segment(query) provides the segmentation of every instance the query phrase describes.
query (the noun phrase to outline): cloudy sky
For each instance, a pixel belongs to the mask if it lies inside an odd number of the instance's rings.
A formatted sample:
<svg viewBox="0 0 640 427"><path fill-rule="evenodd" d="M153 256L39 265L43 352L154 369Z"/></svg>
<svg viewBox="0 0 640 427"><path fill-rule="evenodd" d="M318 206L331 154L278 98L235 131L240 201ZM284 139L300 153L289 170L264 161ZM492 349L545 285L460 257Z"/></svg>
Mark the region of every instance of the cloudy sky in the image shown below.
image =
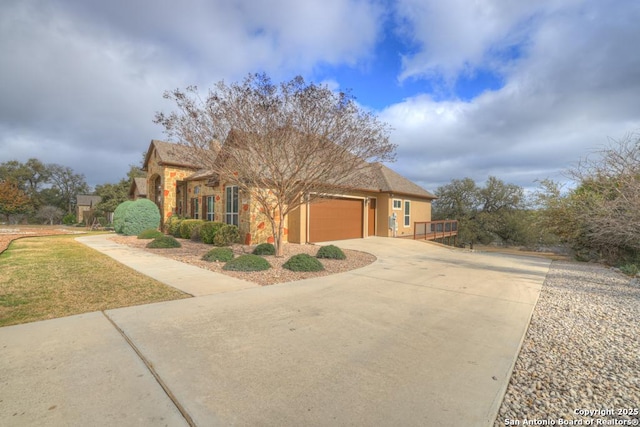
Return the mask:
<svg viewBox="0 0 640 427"><path fill-rule="evenodd" d="M362 106L374 111L394 128L391 138L398 146L394 169L431 191L455 178L470 177L481 183L490 175L529 188L537 178L563 179L561 172L591 151L640 128L640 2L636 0L303 0L1 0L0 11L0 162L35 157L45 162L65 165L84 175L91 186L124 178L130 164L138 164L151 139L164 139L162 128L152 122L155 112L173 109L163 98L163 91L195 84L204 89L221 80L236 81L253 72L264 71L277 81L298 76L342 90L350 88Z"/></svg>

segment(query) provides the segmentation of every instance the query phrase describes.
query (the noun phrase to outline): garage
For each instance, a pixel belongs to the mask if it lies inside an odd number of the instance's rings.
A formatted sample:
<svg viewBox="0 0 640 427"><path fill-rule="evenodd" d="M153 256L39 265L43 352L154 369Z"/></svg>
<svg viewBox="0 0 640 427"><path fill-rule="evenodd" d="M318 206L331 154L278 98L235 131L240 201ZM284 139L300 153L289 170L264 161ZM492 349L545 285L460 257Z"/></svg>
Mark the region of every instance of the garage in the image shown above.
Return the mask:
<svg viewBox="0 0 640 427"><path fill-rule="evenodd" d="M335 240L340 240L363 237L363 199L336 198L332 198L312 203L309 207L309 242L319 242Z"/></svg>

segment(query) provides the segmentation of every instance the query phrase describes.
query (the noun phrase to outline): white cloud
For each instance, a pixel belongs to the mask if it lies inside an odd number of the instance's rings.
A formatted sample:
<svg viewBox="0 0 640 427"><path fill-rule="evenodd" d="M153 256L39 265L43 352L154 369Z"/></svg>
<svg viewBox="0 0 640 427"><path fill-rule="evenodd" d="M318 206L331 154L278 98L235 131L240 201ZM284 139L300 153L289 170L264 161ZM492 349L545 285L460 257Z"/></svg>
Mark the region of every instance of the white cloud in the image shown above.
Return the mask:
<svg viewBox="0 0 640 427"><path fill-rule="evenodd" d="M400 80L412 77L439 77L447 84L453 84L459 75L473 75L476 69L488 69L501 74L509 64L503 61L513 55L513 48L527 48L529 31L545 14L554 12L560 5L567 7L584 0L544 0L532 2L516 2L508 0L480 0L472 2L465 0L452 0L445 2L434 0L399 0L397 8L397 18L409 25L404 32L418 47L417 53L403 55L403 71L400 76Z"/></svg>
<svg viewBox="0 0 640 427"><path fill-rule="evenodd" d="M438 103L426 95L413 97L383 110L382 117L396 129L394 138L398 144L402 172L432 190L454 178L469 176L481 182L490 175L525 186L534 186L533 179L564 178L560 173L593 149L606 143L608 137L619 138L627 132L640 129L640 57L633 54L635 45L640 39L640 28L636 25L640 15L640 3L629 4L620 9L615 1L563 3L562 7L547 1L528 29L526 54L504 68L505 85L496 91L484 93L468 102L453 100ZM486 52L518 23L523 12L511 12L508 20L502 11L496 25L471 23L473 13L463 13L451 27L453 8L447 9L444 17L437 15L421 22L416 11L417 37L428 40L429 45L411 59L414 72L407 68L405 75L419 74L431 70L449 70L454 76L467 64L481 64ZM467 46L466 42L479 27L479 43ZM425 28L435 21L443 21L437 28ZM461 29L460 39L455 41L453 33ZM439 40L434 32L445 31ZM446 55L450 48L454 53Z"/></svg>
<svg viewBox="0 0 640 427"><path fill-rule="evenodd" d="M19 157L24 160L24 150L15 150L16 145L38 147L29 157L37 156L46 162L58 161L52 148L91 153L103 150L102 164L126 164L139 162L139 152L147 148L149 139L162 137L161 129L152 123L155 111L173 108L162 99L163 91L194 84L207 88L220 79L238 80L250 72L266 71L276 79L290 78L292 74L310 73L317 64L355 64L369 56L377 39L382 10L374 4L363 0L317 0L301 2L293 0L275 0L270 2L197 0L181 2L169 1L139 1L71 2L60 0L6 0L0 7L0 50L5 58L0 86L0 162ZM92 179L98 183L113 179L106 170ZM80 170L92 156L88 154L70 167Z"/></svg>

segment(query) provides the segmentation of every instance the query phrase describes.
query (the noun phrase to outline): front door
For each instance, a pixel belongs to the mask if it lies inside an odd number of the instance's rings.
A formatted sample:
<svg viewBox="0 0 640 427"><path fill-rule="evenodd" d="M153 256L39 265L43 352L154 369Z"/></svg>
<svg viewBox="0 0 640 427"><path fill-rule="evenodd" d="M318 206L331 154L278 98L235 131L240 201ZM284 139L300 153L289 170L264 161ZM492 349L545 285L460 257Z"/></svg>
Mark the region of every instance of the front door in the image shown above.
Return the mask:
<svg viewBox="0 0 640 427"><path fill-rule="evenodd" d="M375 218L376 220L376 198L370 198L368 205L368 236L376 236Z"/></svg>

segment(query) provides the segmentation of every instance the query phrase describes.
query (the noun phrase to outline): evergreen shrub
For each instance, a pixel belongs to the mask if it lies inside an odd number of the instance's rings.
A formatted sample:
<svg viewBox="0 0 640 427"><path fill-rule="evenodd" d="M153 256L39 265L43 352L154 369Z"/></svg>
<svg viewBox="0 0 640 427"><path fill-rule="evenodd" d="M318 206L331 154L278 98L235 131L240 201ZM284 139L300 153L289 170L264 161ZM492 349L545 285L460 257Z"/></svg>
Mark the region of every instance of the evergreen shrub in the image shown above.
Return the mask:
<svg viewBox="0 0 640 427"><path fill-rule="evenodd" d="M269 262L259 256L251 254L245 254L233 259L229 261L224 265L223 270L236 271L242 271L246 272L255 271L261 271L268 270L271 266Z"/></svg>
<svg viewBox="0 0 640 427"><path fill-rule="evenodd" d="M163 233L159 230L150 228L151 229L146 229L142 231L142 232L137 235L138 239L154 239L158 237L162 237Z"/></svg>
<svg viewBox="0 0 640 427"><path fill-rule="evenodd" d="M163 235L163 236L156 238L150 242L145 246L148 248L177 248L181 247L180 242L176 240L173 236Z"/></svg>
<svg viewBox="0 0 640 427"><path fill-rule="evenodd" d="M238 243L240 239L238 227L234 225L225 224L218 230L213 239L213 244L216 246L229 246L235 243Z"/></svg>
<svg viewBox="0 0 640 427"><path fill-rule="evenodd" d="M338 247L334 245L328 245L326 246L322 246L318 251L316 255L317 258L331 259L335 259L342 260L346 259L346 256L342 250Z"/></svg>
<svg viewBox="0 0 640 427"><path fill-rule="evenodd" d="M214 237L217 233L225 224L220 222L216 222L206 221L200 228L200 236L202 241L207 244L213 244Z"/></svg>
<svg viewBox="0 0 640 427"><path fill-rule="evenodd" d="M117 206L114 212L113 221L114 230L121 235L123 232L125 218L127 214L129 208L134 202L129 200L124 202L123 202Z"/></svg>
<svg viewBox="0 0 640 427"><path fill-rule="evenodd" d="M148 199L138 199L127 206L124 215L124 222L122 228L122 234L131 236L140 234L143 230L150 228L158 228L160 224L160 213L157 205Z"/></svg>
<svg viewBox="0 0 640 427"><path fill-rule="evenodd" d="M273 244L269 243L263 243L256 246L252 253L255 255L275 255L275 248Z"/></svg>
<svg viewBox="0 0 640 427"><path fill-rule="evenodd" d="M293 256L283 264L283 268L293 271L300 272L312 272L325 270L323 266L318 259L307 254L302 253Z"/></svg>
<svg viewBox="0 0 640 427"><path fill-rule="evenodd" d="M234 257L233 251L229 248L225 247L220 247L212 249L205 254L202 258L203 260L213 262L217 261L222 262L227 262L233 259Z"/></svg>
<svg viewBox="0 0 640 427"><path fill-rule="evenodd" d="M190 239L193 229L200 225L204 224L204 221L199 219L184 219L180 224L179 229L180 237L186 239Z"/></svg>

